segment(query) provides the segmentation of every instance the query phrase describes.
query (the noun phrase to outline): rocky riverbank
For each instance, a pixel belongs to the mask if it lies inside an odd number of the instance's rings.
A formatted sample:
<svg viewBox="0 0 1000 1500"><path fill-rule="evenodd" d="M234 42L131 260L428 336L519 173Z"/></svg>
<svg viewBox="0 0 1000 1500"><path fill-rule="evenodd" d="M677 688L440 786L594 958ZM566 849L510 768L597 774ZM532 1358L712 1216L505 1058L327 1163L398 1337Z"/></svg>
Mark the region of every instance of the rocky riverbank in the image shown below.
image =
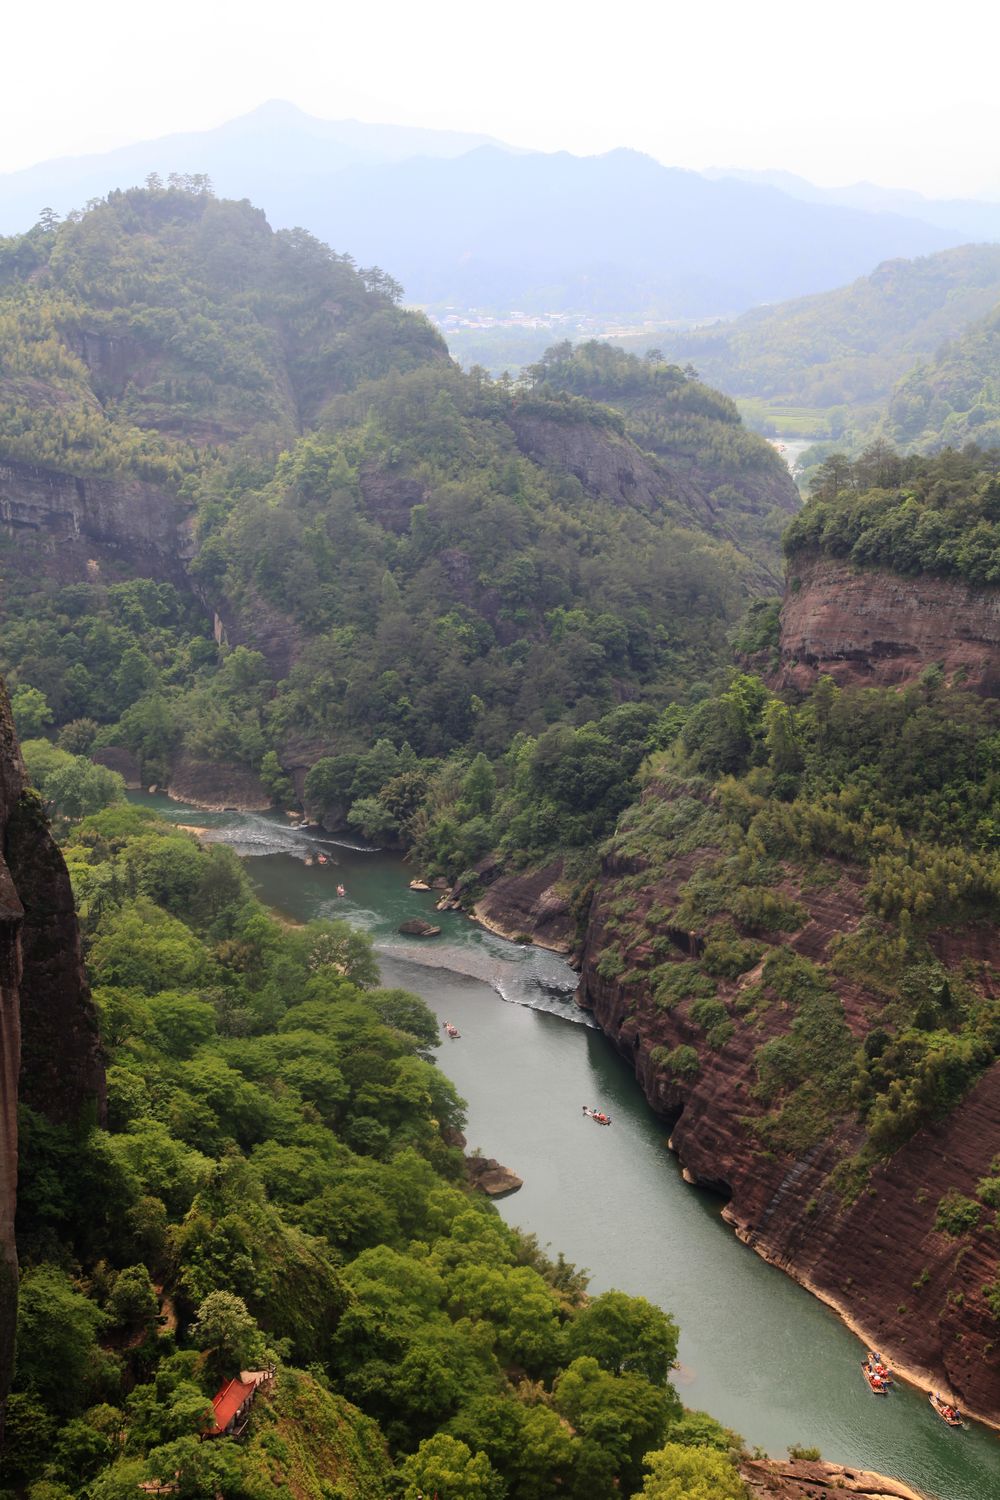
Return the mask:
<svg viewBox="0 0 1000 1500"><path fill-rule="evenodd" d="M796 1460L747 1459L740 1465L741 1475L753 1500L850 1500L906 1500L926 1500L919 1493L901 1482L874 1473L820 1461Z"/></svg>
<svg viewBox="0 0 1000 1500"><path fill-rule="evenodd" d="M492 856L477 865L468 881L459 881L442 899L439 907L463 908L486 929L510 941L529 942L565 955L572 951L575 934L575 921L571 906L571 889L565 880L562 859L557 859L537 870L505 874L498 860Z"/></svg>

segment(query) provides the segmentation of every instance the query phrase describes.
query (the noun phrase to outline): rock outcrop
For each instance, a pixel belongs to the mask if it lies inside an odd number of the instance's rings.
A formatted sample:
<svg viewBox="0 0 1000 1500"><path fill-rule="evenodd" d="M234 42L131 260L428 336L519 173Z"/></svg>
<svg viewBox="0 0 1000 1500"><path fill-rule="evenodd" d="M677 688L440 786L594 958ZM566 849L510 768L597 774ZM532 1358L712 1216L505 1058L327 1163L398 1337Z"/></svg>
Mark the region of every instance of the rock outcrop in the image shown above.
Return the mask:
<svg viewBox="0 0 1000 1500"><path fill-rule="evenodd" d="M657 937L661 964L681 963L695 956L703 936L669 928L658 914L681 906L681 888L719 850L703 846L661 861L608 855L594 895L583 950L579 999L631 1066L651 1106L672 1124L671 1144L689 1181L716 1190L727 1199L724 1215L740 1238L836 1309L861 1337L887 1351L900 1374L927 1388L948 1387L966 1409L1000 1426L1000 1355L996 1322L984 1293L999 1274L993 1215L983 1211L981 1226L957 1239L935 1228L938 1203L949 1192L975 1197L977 1182L991 1174L1000 1124L1000 1062L987 1069L952 1112L921 1129L852 1193L834 1174L862 1145L863 1131L850 1113L802 1151L777 1148L759 1130L768 1112L758 1093L757 1050L787 1033L795 1012L778 998L759 993L762 963L736 979L718 978L715 991L730 1024L710 1036L692 1013L694 997L660 1003L642 971ZM763 936L769 947L784 944L803 957L822 963L833 938L856 928L863 914L864 871L831 859L808 876L787 867L776 889L803 909L806 917L794 931ZM995 993L1000 956L1000 929L989 927L949 932L938 950L974 973L984 995ZM878 997L857 981L832 975L849 1031L860 1040L880 1012ZM626 943L619 977L610 978L600 955L619 944L616 910L622 877L629 881L629 929L639 935ZM644 797L669 801L684 790L653 785ZM670 1055L684 1058L683 1068L671 1067Z"/></svg>
<svg viewBox="0 0 1000 1500"><path fill-rule="evenodd" d="M272 799L257 775L247 767L231 763L202 761L182 754L174 765L168 790L171 797L209 811L224 811L232 808L247 811L268 811L272 805Z"/></svg>
<svg viewBox="0 0 1000 1500"><path fill-rule="evenodd" d="M82 1127L104 1116L105 1078L95 1013L84 974L70 882L62 856L51 837L37 795L28 788L5 689L0 684L0 1439L2 1435L2 1412L11 1370L16 1316L17 1264L14 1234L18 1156L17 1111L21 1101L57 1124Z"/></svg>
<svg viewBox="0 0 1000 1500"><path fill-rule="evenodd" d="M518 446L529 458L575 476L587 493L620 506L629 506L649 512L662 508L665 487L663 476L653 461L642 455L632 442L610 428L604 428L586 420L556 420L515 409L509 418ZM693 492L688 496L678 497L698 503L702 498Z"/></svg>
<svg viewBox="0 0 1000 1500"><path fill-rule="evenodd" d="M918 1493L900 1481L874 1473L820 1461L797 1460L746 1459L741 1463L740 1472L752 1500L923 1500Z"/></svg>
<svg viewBox="0 0 1000 1500"><path fill-rule="evenodd" d="M523 1184L523 1180L510 1169L500 1164L496 1159L473 1156L466 1158L466 1167L468 1180L471 1186L493 1198L505 1196L518 1190Z"/></svg>
<svg viewBox="0 0 1000 1500"><path fill-rule="evenodd" d="M969 689L990 696L1000 695L1000 589L980 590L960 581L926 576L906 576L875 569L864 569L825 557L797 557L790 563L788 585L782 609L780 660L775 686L807 691L821 673L832 676L840 685L901 686L915 680L928 665L940 664L948 681L962 683Z"/></svg>
<svg viewBox="0 0 1000 1500"><path fill-rule="evenodd" d="M563 882L563 864L560 858L539 869L504 874L499 860L492 856L475 866L473 886L459 882L440 904L441 908L460 907L470 909L473 917L491 931L512 941L531 941L539 946L565 953L571 952L575 936L575 918L571 906L569 889Z"/></svg>
<svg viewBox="0 0 1000 1500"><path fill-rule="evenodd" d="M163 487L130 478L100 478L73 474L39 466L3 460L0 464L0 524L16 546L33 551L43 570L59 577L88 577L102 561L114 568L115 562L125 563L132 574L184 582L184 555L190 550L186 527L190 509Z"/></svg>
<svg viewBox="0 0 1000 1500"><path fill-rule="evenodd" d="M419 918L411 918L400 924L398 928L399 933L406 936L429 937L440 935L442 929Z"/></svg>

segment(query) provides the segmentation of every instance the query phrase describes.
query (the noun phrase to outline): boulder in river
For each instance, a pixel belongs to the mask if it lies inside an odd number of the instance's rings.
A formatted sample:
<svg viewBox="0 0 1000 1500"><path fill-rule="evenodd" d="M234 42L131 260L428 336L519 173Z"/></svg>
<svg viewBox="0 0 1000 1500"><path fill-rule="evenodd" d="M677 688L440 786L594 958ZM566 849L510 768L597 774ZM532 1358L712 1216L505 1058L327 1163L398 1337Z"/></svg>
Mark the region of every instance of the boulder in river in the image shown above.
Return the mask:
<svg viewBox="0 0 1000 1500"><path fill-rule="evenodd" d="M439 935L442 929L419 918L411 918L399 925L398 931L402 934L408 936L429 937Z"/></svg>
<svg viewBox="0 0 1000 1500"><path fill-rule="evenodd" d="M523 1185L523 1180L508 1168L500 1164L496 1159L474 1156L466 1158L466 1167L470 1185L494 1198L507 1195L516 1191Z"/></svg>
<svg viewBox="0 0 1000 1500"><path fill-rule="evenodd" d="M424 892L428 891L432 888L425 880L419 879L414 879L409 882L409 889L415 891Z"/></svg>

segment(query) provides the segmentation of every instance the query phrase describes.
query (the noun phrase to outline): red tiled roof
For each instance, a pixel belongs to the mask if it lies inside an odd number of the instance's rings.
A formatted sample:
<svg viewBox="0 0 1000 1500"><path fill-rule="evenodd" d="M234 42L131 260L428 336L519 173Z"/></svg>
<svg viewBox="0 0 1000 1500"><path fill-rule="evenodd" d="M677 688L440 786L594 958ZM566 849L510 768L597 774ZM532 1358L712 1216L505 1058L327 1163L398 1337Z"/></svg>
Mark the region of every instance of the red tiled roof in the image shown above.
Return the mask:
<svg viewBox="0 0 1000 1500"><path fill-rule="evenodd" d="M216 1430L222 1431L226 1428L244 1402L256 1389L256 1384L246 1383L237 1378L233 1378L214 1396L212 1401L215 1417L215 1426L208 1429L209 1433Z"/></svg>

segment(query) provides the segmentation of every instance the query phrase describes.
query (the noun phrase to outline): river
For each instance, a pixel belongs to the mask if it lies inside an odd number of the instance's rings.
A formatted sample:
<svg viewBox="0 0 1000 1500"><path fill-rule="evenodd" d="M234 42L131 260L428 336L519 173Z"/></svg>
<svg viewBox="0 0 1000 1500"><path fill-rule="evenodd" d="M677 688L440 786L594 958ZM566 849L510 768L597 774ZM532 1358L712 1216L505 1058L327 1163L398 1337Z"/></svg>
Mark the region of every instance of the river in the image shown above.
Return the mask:
<svg viewBox="0 0 1000 1500"><path fill-rule="evenodd" d="M338 917L366 929L374 940L385 984L419 992L438 1017L458 1025L462 1040L442 1043L438 1061L468 1102L468 1145L502 1161L525 1179L523 1189L497 1205L504 1216L589 1271L594 1292L616 1287L660 1303L682 1327L676 1383L686 1404L704 1409L741 1433L746 1441L781 1457L789 1444L817 1445L827 1459L890 1474L942 1500L987 1500L1000 1495L1000 1438L982 1426L952 1432L933 1414L924 1394L901 1386L885 1400L871 1396L859 1371L864 1349L830 1310L739 1242L721 1219L719 1199L686 1185L666 1144L666 1128L648 1107L628 1067L572 1001L577 976L557 954L504 942L457 913L435 913L432 895L408 890L409 872L397 857L314 840L274 819L244 814L209 815L159 798L135 797L176 821L210 827L206 837L228 843L241 855L261 900L288 918ZM411 916L430 918L444 930L435 939L404 939L397 934L398 923ZM606 1109L614 1125L603 1129L582 1116L583 1103ZM304 855L322 848L330 863L306 867Z"/></svg>

